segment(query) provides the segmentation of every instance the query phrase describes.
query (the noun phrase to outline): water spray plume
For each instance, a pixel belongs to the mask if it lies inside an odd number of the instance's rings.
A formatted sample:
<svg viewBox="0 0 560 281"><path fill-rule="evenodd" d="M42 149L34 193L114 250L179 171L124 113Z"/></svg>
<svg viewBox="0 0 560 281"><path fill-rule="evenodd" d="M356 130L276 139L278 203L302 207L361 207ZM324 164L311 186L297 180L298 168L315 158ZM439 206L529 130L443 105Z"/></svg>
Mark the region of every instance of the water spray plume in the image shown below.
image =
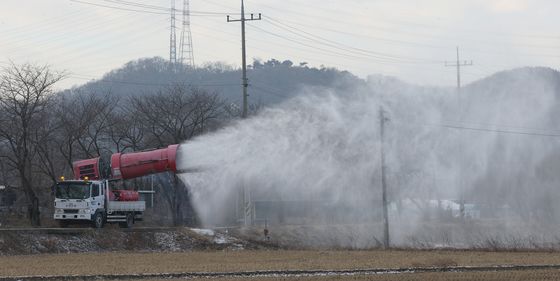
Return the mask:
<svg viewBox="0 0 560 281"><path fill-rule="evenodd" d="M183 144L178 166L179 171L205 166L203 171L180 176L190 189L194 206L203 223L209 225L224 225L237 223L239 190L249 190L258 210L256 219L267 219L269 223L328 225L345 225L358 239L352 238L356 247L372 244L359 239L382 239L382 218L379 108L383 106L389 119L385 133L389 217L391 224L392 243L397 246L436 247L481 247L491 239L499 240L505 248L558 242L553 234L560 219L560 209L552 198L560 198L560 192L556 187L560 179L551 169L560 163L560 153L556 153L559 139L536 134L535 128L558 129L555 121L559 114L553 111L558 93L559 73L545 69L521 69L499 74L465 87L462 93L468 97L464 104L458 104L454 90L413 87L393 80L370 78L370 88L345 92L311 89L305 90L296 98L233 125ZM515 131L534 134L525 135L507 133ZM278 213L273 207L284 206L284 210ZM513 245L512 241L524 241L522 245ZM457 114L464 111L462 121Z"/></svg>

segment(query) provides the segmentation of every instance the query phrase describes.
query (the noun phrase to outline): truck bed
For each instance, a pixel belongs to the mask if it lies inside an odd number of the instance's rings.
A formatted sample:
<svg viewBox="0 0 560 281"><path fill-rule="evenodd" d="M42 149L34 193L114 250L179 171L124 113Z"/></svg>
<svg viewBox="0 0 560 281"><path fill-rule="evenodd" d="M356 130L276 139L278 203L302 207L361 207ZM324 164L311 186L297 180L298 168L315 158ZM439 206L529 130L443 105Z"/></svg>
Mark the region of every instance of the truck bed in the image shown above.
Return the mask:
<svg viewBox="0 0 560 281"><path fill-rule="evenodd" d="M122 211L130 212L131 211L145 211L146 208L145 201L108 201L108 210L109 212Z"/></svg>

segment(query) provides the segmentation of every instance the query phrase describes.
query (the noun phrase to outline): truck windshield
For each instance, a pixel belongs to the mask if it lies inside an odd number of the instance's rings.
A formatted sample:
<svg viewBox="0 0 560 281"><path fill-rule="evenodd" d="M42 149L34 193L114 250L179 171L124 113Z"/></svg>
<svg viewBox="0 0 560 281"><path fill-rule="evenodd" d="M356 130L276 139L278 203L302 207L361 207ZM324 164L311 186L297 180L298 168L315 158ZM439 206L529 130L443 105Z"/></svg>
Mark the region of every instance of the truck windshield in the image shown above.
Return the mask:
<svg viewBox="0 0 560 281"><path fill-rule="evenodd" d="M55 197L61 199L85 199L90 197L91 183L70 183L66 182L64 183L58 183L56 189Z"/></svg>

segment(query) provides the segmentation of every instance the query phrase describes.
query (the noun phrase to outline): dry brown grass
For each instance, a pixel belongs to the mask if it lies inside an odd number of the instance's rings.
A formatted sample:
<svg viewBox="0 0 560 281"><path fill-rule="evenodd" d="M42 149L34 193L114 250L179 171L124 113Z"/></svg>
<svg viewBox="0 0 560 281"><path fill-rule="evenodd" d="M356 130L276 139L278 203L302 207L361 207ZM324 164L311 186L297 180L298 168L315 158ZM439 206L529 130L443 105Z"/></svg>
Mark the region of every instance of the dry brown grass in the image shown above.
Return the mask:
<svg viewBox="0 0 560 281"><path fill-rule="evenodd" d="M355 276L315 277L293 277L271 278L263 278L263 280L276 281L288 280L291 281L315 281L319 280L324 281L406 281L469 281L473 280L496 281L511 281L554 280L560 280L560 271L550 270L542 270L537 271L522 271L500 272L480 272L458 273L429 273L380 275ZM218 278L214 280L225 281L235 281L244 280L241 278ZM150 281L162 281L170 279L155 279ZM190 279L193 280L202 280L204 279ZM209 280L206 278L203 280Z"/></svg>
<svg viewBox="0 0 560 281"><path fill-rule="evenodd" d="M45 275L140 273L228 271L318 269L389 268L420 266L483 265L534 264L560 264L560 253L532 252L486 252L464 251L211 251L207 252L169 253L102 253L39 255L29 256L10 256L0 257L0 276Z"/></svg>

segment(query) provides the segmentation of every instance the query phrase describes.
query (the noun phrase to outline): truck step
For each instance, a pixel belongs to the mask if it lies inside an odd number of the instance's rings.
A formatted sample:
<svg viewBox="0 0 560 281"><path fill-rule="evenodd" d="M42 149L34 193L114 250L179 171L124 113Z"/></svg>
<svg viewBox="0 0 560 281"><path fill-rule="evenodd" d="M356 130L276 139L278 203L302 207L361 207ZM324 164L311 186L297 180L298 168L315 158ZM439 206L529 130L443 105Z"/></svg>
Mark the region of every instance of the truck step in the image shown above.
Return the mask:
<svg viewBox="0 0 560 281"><path fill-rule="evenodd" d="M107 215L107 218L110 219L126 219L126 215Z"/></svg>
<svg viewBox="0 0 560 281"><path fill-rule="evenodd" d="M126 219L107 219L107 222L126 222Z"/></svg>

